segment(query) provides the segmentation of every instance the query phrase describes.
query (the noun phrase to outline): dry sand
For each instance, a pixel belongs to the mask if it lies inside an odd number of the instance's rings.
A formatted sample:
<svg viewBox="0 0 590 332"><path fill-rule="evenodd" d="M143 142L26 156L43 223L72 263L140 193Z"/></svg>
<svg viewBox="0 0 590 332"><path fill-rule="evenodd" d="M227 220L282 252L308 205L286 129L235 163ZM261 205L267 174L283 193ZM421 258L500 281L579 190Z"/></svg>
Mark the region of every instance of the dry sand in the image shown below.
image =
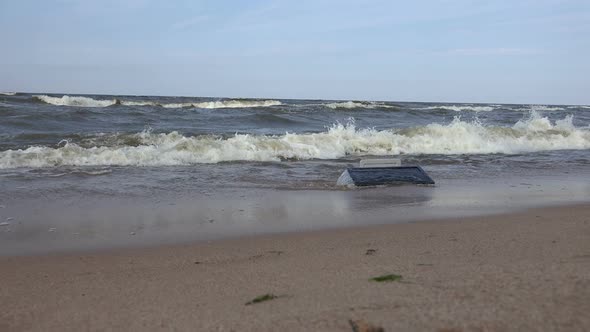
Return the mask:
<svg viewBox="0 0 590 332"><path fill-rule="evenodd" d="M382 327L387 331L461 331L590 330L590 205L536 209L514 214L292 234L264 236L189 245L85 254L0 258L0 331L73 331L96 330L134 331L158 330L206 331L352 331L350 320L359 320ZM379 283L368 279L385 274L401 274L402 280ZM277 295L275 299L250 305L244 303L267 293Z"/></svg>

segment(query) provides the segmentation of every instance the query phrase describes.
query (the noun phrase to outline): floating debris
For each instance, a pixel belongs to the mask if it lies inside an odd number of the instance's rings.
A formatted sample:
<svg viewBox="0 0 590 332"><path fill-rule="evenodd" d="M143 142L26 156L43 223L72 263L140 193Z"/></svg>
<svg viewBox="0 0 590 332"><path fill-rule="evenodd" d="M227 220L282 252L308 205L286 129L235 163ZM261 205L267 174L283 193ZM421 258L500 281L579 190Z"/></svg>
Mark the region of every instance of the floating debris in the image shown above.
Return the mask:
<svg viewBox="0 0 590 332"><path fill-rule="evenodd" d="M401 166L401 162L397 159L368 159L360 161L360 167L351 167L346 169L341 175L337 181L337 185L344 186L370 186L390 184L402 184L407 183L429 185L434 185L435 183L420 166Z"/></svg>

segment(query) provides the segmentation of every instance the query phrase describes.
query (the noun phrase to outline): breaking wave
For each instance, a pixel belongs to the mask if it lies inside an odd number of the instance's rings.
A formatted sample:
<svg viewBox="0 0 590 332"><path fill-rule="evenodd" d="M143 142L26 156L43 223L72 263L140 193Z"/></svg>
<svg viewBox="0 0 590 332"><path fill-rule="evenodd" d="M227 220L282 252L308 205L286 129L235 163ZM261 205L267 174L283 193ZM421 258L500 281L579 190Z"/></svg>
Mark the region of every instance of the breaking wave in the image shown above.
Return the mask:
<svg viewBox="0 0 590 332"><path fill-rule="evenodd" d="M278 106L283 104L279 101L273 100L223 100L219 101L212 101L193 103L179 103L161 104L162 107L169 108L185 108L189 107L210 109L225 108L242 108L259 107L263 107Z"/></svg>
<svg viewBox="0 0 590 332"><path fill-rule="evenodd" d="M565 108L556 106L538 105L530 105L530 108L528 109L535 111L554 111L565 110L563 109Z"/></svg>
<svg viewBox="0 0 590 332"><path fill-rule="evenodd" d="M333 109L347 109L366 108L370 109L381 108L394 108L394 106L384 104L380 103L360 101L349 101L345 102L340 102L324 104L327 107Z"/></svg>
<svg viewBox="0 0 590 332"><path fill-rule="evenodd" d="M444 106L433 106L424 108L422 109L431 110L447 110L459 112L464 111L485 112L493 111L494 110L496 106L479 106L457 105L450 105L446 106L442 105Z"/></svg>
<svg viewBox="0 0 590 332"><path fill-rule="evenodd" d="M34 95L33 99L41 101L50 104L60 106L92 107L106 107L114 105L118 103L118 99L102 100L97 100L92 98L79 96L71 96L65 95L61 97L55 97L44 95Z"/></svg>
<svg viewBox="0 0 590 332"><path fill-rule="evenodd" d="M226 138L214 136L184 136L177 132L155 134L149 131L134 134L131 146L118 140L111 145L84 147L68 141L56 147L36 146L21 150L9 150L0 152L0 168L72 166L106 166L110 165L149 166L184 165L230 161L278 161L290 159L306 160L311 159L335 159L347 156L418 154L488 154L500 153L509 154L550 150L577 149L590 149L590 127L576 128L573 124L571 115L553 122L533 111L529 117L521 120L509 127L485 126L478 121L466 122L457 117L449 124L435 123L419 127L378 131L374 129L357 129L353 121L347 124L337 123L324 132L305 134L288 133L283 135L257 135L239 134Z"/></svg>
<svg viewBox="0 0 590 332"><path fill-rule="evenodd" d="M166 108L204 108L208 109L225 108L239 108L262 107L266 107L282 105L281 101L271 100L243 100L241 99L198 102L192 103L159 103L152 101L140 101L128 100L110 99L104 100L87 97L77 96L71 96L65 95L61 97L55 97L44 95L36 95L32 98L49 104L60 106L89 107L107 107L115 105L136 106L160 106Z"/></svg>
<svg viewBox="0 0 590 332"><path fill-rule="evenodd" d="M439 105L435 106L430 106L421 109L432 110L447 110L459 112L465 111L482 112L488 112L493 111L499 107L502 107L502 105L488 105L484 106L462 105ZM540 111L538 112L547 111L555 111L564 110L564 108L559 106L537 105L527 105L529 106L519 108L519 110L524 111Z"/></svg>
<svg viewBox="0 0 590 332"><path fill-rule="evenodd" d="M12 96L16 95L16 92L0 92L0 95Z"/></svg>
<svg viewBox="0 0 590 332"><path fill-rule="evenodd" d="M127 106L159 106L160 104L156 102L148 101L132 101L118 100L119 104Z"/></svg>

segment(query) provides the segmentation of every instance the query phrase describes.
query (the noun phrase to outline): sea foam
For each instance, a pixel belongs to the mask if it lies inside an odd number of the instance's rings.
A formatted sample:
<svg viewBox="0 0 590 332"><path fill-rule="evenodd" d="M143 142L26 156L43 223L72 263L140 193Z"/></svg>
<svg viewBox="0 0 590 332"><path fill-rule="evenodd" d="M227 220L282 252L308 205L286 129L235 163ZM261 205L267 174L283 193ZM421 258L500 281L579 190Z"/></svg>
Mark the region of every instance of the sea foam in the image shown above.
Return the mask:
<svg viewBox="0 0 590 332"><path fill-rule="evenodd" d="M497 106L493 105L487 106L478 106L458 105L449 105L445 106L432 106L424 108L422 109L431 110L435 110L440 109L453 111L460 112L465 111L482 112L486 112L493 111Z"/></svg>
<svg viewBox="0 0 590 332"><path fill-rule="evenodd" d="M272 135L258 135L238 134L225 138L214 136L185 136L177 132L163 133L154 133L147 131L135 134L133 145L116 144L108 146L83 147L74 143L66 143L56 147L36 146L21 150L9 150L0 152L0 168L37 167L49 167L65 165L84 166L115 165L146 166L184 165L233 161L278 161L290 159L306 160L311 159L335 159L347 156L419 154L492 154L497 153L512 154L537 151L590 148L590 127L576 128L571 115L553 122L533 110L529 116L508 127L486 126L477 121L467 122L457 117L448 124L435 123L420 127L386 130L358 129L353 122L345 124L338 123L319 133Z"/></svg>
<svg viewBox="0 0 590 332"><path fill-rule="evenodd" d="M338 102L325 104L323 105L327 107L333 109L348 109L365 108L369 109L382 108L394 108L394 106L383 104L382 103L354 101L348 101L346 102Z"/></svg>
<svg viewBox="0 0 590 332"><path fill-rule="evenodd" d="M529 108L530 110L537 111L557 111L564 110L564 108L562 107L557 106L539 105L530 105Z"/></svg>
<svg viewBox="0 0 590 332"><path fill-rule="evenodd" d="M169 108L202 108L206 109L229 108L242 108L261 107L265 107L278 106L283 104L279 101L273 100L221 100L219 101L210 101L194 103L177 103L161 104L162 107Z"/></svg>
<svg viewBox="0 0 590 332"><path fill-rule="evenodd" d="M32 98L49 104L60 106L90 107L106 107L114 105L117 103L117 99L103 100L99 100L88 97L76 96L71 96L65 95L61 97L55 97L44 95L36 95Z"/></svg>

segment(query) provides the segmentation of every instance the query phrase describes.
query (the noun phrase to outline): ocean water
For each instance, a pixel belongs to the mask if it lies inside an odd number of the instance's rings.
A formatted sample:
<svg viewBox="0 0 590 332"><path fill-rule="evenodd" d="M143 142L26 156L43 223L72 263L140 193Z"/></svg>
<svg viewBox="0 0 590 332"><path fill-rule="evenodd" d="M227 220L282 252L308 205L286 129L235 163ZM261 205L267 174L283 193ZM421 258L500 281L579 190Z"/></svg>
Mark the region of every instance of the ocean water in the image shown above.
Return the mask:
<svg viewBox="0 0 590 332"><path fill-rule="evenodd" d="M371 191L339 187L335 184L341 172L364 157L387 156L400 158L404 164L420 164L438 184L435 189L424 188L400 193L399 189L375 188L380 197L398 193L387 202L400 205L430 201L433 206L445 198L432 201L433 192L446 187L467 188L463 195L461 189L445 193L463 202L486 188L495 188L497 198L500 182L507 188L524 187L528 190L515 192L516 196L549 201L587 200L590 196L590 107L583 105L529 105L306 100L84 95L0 94L0 218L11 218L0 231L32 235L53 228L46 220L95 220L116 202L140 201L144 220L146 206L173 205L190 197L186 205L220 194L227 201L237 198L279 196L289 192L310 190L320 197L346 196L347 203L359 204ZM81 210L87 202L98 202L85 208L94 213L91 217L63 216L66 210ZM17 226L16 219L44 227L37 229ZM535 186L544 188L542 197L531 196ZM169 215L178 211L161 209ZM218 214L227 209L219 205ZM137 214L123 214L131 219Z"/></svg>

